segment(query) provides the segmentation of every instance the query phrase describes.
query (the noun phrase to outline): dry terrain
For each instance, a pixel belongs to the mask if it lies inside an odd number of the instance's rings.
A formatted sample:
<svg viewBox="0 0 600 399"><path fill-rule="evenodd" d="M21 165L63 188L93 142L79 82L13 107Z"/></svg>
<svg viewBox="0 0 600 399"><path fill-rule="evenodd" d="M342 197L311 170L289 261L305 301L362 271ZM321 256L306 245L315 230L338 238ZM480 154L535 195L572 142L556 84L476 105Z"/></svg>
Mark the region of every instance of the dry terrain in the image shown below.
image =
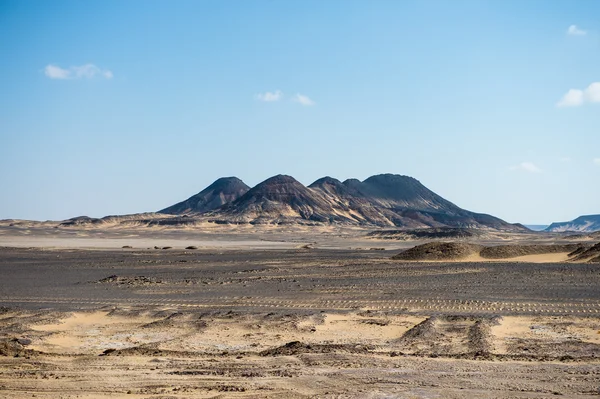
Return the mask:
<svg viewBox="0 0 600 399"><path fill-rule="evenodd" d="M411 262L391 258L415 243L374 240L356 232L262 231L258 234L243 230L201 235L173 231L119 232L0 227L0 394L1 398L99 398L116 397L149 398L306 398L545 398L552 397L591 398L600 395L600 264L567 261L557 257L550 263L539 257L539 250L511 251L520 258L460 261ZM544 237L530 239L532 244L544 243ZM533 262L522 256L538 256Z"/></svg>

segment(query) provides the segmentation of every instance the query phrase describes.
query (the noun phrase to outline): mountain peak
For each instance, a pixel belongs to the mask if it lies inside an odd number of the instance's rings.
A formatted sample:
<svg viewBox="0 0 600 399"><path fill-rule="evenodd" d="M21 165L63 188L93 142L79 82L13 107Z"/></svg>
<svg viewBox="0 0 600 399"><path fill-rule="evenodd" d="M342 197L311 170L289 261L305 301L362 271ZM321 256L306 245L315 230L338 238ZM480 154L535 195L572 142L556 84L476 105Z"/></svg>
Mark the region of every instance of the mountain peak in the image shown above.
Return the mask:
<svg viewBox="0 0 600 399"><path fill-rule="evenodd" d="M326 184L333 185L337 186L342 185L342 182L337 179L333 178L329 176L325 176L317 180L307 187L313 188L314 187L322 186Z"/></svg>
<svg viewBox="0 0 600 399"><path fill-rule="evenodd" d="M419 181L412 177L404 175L385 173L387 174L382 174L374 175L364 180L363 183L388 183L409 182L414 182L419 183Z"/></svg>
<svg viewBox="0 0 600 399"><path fill-rule="evenodd" d="M235 200L247 192L250 188L240 179L236 177L223 177L218 179L199 193L194 195L186 200L159 211L159 213L174 214L197 213L203 213L214 210L225 204Z"/></svg>
<svg viewBox="0 0 600 399"><path fill-rule="evenodd" d="M296 183L300 184L296 179L288 175L280 174L274 176L267 179L258 185L265 185L284 184L296 184Z"/></svg>
<svg viewBox="0 0 600 399"><path fill-rule="evenodd" d="M223 177L219 178L212 183L209 187L214 186L219 186L231 184L240 184L240 183L245 185L242 180L237 177L233 176L229 176L231 177Z"/></svg>

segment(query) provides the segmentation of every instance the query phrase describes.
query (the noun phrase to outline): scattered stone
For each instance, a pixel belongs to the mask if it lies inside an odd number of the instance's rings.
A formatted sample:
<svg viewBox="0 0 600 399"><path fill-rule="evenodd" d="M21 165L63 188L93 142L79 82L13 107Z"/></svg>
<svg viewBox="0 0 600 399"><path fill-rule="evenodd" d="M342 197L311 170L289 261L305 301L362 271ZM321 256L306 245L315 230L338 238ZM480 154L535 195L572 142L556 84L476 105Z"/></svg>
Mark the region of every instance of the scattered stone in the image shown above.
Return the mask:
<svg viewBox="0 0 600 399"><path fill-rule="evenodd" d="M27 338L19 338L15 340L21 345L26 346L31 344L32 342L32 340Z"/></svg>

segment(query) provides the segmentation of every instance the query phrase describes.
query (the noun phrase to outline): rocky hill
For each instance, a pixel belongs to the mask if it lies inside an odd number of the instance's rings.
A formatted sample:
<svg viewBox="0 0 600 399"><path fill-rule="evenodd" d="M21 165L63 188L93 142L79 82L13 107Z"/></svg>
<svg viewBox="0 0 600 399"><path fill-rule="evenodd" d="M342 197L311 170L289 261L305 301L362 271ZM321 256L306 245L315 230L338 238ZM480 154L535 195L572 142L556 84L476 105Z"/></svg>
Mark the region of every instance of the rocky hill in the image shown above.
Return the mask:
<svg viewBox="0 0 600 399"><path fill-rule="evenodd" d="M351 222L350 218L338 217L332 204L317 192L306 187L290 176L282 175L277 175L266 180L251 189L241 197L210 214L218 222L248 223L259 224L278 224L302 221L309 222Z"/></svg>
<svg viewBox="0 0 600 399"><path fill-rule="evenodd" d="M217 180L205 189L184 201L178 203L162 210L158 213L177 215L192 213L198 214L208 212L218 208L237 199L250 190L250 187L246 185L243 181L236 177L224 177Z"/></svg>
<svg viewBox="0 0 600 399"><path fill-rule="evenodd" d="M342 182L330 176L319 179L307 187L290 176L280 175L268 179L248 190L239 179L228 178L225 182L232 185L233 190L220 179L205 190L187 200L161 211L173 215L187 214L192 216L205 217L210 221L220 223L283 224L291 223L304 224L318 223L397 227L408 228L451 227L513 231L527 231L524 227L511 224L489 215L470 212L459 207L428 189L412 177L389 174L384 174L371 177L363 181L352 179Z"/></svg>
<svg viewBox="0 0 600 399"><path fill-rule="evenodd" d="M556 222L551 224L545 231L552 232L565 232L569 231L574 232L591 232L600 231L600 215L588 215L584 216L581 216L571 221L567 222Z"/></svg>

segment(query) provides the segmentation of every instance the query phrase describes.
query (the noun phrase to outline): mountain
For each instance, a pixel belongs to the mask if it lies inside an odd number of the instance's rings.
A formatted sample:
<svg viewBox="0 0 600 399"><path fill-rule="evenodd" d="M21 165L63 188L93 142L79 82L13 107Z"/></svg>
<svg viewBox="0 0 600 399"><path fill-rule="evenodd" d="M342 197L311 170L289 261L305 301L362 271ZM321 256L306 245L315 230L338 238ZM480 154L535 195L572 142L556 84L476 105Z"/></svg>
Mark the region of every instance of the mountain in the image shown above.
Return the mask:
<svg viewBox="0 0 600 399"><path fill-rule="evenodd" d="M158 213L178 215L190 213L194 213L199 214L211 211L220 207L227 203L233 202L251 189L243 181L236 177L225 177L218 179L205 189L186 200L159 211Z"/></svg>
<svg viewBox="0 0 600 399"><path fill-rule="evenodd" d="M262 182L237 199L211 214L211 216L216 216L217 221L240 223L267 224L274 223L278 224L299 221L326 222L343 221L336 217L334 208L328 201L316 192L306 187L290 176L284 175L277 175Z"/></svg>
<svg viewBox="0 0 600 399"><path fill-rule="evenodd" d="M425 187L417 180L411 177L391 174L384 174L370 177L362 182L356 179L350 179L343 182L330 177L324 177L306 187L290 176L280 175L267 179L238 198L211 212L204 214L213 222L224 223L282 224L287 223L311 224L316 222L358 225L391 226L410 228L445 227L480 228L514 231L528 231L521 226L513 225L489 215L476 213L465 210L446 200Z"/></svg>
<svg viewBox="0 0 600 399"><path fill-rule="evenodd" d="M390 174L382 174L370 177L362 182L356 179L349 179L341 183L335 179L327 178L319 179L308 187L319 191L326 196L345 207L357 218L368 224L409 228L446 227L477 228L488 228L515 231L527 231L523 227L510 224L502 220L489 215L476 213L465 210L448 201L427 188L416 179L406 176Z"/></svg>
<svg viewBox="0 0 600 399"><path fill-rule="evenodd" d="M557 222L553 223L545 229L545 231L554 232L564 232L568 231L577 232L591 232L600 231L600 215L585 215L568 222Z"/></svg>

